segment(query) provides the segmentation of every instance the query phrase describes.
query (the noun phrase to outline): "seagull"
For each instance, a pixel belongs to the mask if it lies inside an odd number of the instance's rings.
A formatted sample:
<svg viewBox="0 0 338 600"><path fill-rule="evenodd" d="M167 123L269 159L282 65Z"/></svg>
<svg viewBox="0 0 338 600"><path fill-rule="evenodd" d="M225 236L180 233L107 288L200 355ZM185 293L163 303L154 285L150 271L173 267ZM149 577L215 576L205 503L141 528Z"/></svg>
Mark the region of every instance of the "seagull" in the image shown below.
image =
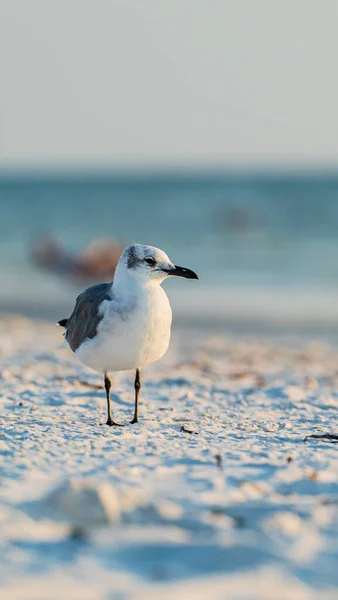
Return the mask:
<svg viewBox="0 0 338 600"><path fill-rule="evenodd" d="M178 276L190 279L198 279L196 273L189 269L174 265L165 252L153 246L134 244L124 250L118 262L112 283L102 283L88 288L77 297L74 309L69 318L60 320L58 324L66 329L64 336L70 348L81 362L94 370L103 374L107 401L108 418L106 424L110 426L122 426L113 419L110 398L111 382L109 372L136 369L134 385L135 395L134 416L130 424L138 423L139 394L141 387L140 369L144 366L160 359L165 353L169 345L172 317L171 307L167 296L161 285L168 276Z"/></svg>

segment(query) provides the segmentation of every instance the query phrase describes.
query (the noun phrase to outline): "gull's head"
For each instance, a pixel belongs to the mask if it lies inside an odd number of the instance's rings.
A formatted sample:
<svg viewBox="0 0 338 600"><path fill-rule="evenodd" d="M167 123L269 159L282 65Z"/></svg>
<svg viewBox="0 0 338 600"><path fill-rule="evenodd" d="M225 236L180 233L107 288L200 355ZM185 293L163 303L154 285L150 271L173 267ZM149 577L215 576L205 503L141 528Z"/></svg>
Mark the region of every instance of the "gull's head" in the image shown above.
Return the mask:
<svg viewBox="0 0 338 600"><path fill-rule="evenodd" d="M186 268L175 265L169 258L166 253L156 247L138 244L133 244L125 249L119 260L116 270L116 275L120 276L122 275L133 278L145 283L152 281L160 283L169 276L179 276L192 279L198 279L197 274Z"/></svg>

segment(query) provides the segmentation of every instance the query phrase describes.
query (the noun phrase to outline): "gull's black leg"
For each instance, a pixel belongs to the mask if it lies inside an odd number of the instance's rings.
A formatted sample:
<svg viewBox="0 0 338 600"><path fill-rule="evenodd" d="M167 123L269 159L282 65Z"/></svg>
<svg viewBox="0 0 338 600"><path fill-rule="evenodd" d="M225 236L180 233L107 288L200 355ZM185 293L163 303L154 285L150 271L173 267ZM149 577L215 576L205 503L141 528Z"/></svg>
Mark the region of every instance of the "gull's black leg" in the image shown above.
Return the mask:
<svg viewBox="0 0 338 600"><path fill-rule="evenodd" d="M135 391L135 407L133 421L132 419L131 424L137 423L138 421L138 405L139 393L141 388L140 369L138 368L137 367L134 385Z"/></svg>
<svg viewBox="0 0 338 600"><path fill-rule="evenodd" d="M111 381L107 372L105 373L104 382L107 399L107 404L108 418L106 424L110 426L121 426L120 424L115 422L113 419L111 409L110 393L111 385Z"/></svg>

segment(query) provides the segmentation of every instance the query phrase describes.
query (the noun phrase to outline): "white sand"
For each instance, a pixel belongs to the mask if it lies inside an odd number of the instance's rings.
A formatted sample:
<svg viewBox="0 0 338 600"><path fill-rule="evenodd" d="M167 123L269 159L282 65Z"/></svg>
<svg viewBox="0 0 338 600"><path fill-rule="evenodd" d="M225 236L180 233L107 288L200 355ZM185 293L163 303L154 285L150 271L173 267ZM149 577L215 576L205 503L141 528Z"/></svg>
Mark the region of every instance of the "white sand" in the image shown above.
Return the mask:
<svg viewBox="0 0 338 600"><path fill-rule="evenodd" d="M143 372L140 424L117 429L105 427L105 397L99 376L79 364L67 349L56 349L61 340L61 330L51 325L10 317L0 319L1 387L0 442L0 575L1 597L8 599L163 599L287 599L338 598L338 445L322 440L303 441L305 436L319 431L337 433L338 383L338 350L319 343L282 345L280 341L240 340L221 335L209 336L186 331L175 335L167 358ZM132 373L123 373L113 377L113 406L117 419L126 422L132 415ZM72 530L88 537L71 539L68 534ZM180 432L182 426L196 433Z"/></svg>

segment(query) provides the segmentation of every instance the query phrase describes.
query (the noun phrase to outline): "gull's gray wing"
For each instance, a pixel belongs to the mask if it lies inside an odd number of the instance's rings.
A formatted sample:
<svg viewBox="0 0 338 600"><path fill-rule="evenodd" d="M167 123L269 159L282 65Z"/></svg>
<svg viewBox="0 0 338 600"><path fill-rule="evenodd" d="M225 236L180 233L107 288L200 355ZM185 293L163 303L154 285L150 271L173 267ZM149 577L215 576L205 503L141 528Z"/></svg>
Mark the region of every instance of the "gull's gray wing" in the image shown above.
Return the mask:
<svg viewBox="0 0 338 600"><path fill-rule="evenodd" d="M60 321L61 325L65 326L66 330L65 337L71 349L75 352L86 339L91 339L95 337L99 323L103 317L99 312L99 306L105 300L111 300L111 283L93 285L78 296L74 309L69 319Z"/></svg>

